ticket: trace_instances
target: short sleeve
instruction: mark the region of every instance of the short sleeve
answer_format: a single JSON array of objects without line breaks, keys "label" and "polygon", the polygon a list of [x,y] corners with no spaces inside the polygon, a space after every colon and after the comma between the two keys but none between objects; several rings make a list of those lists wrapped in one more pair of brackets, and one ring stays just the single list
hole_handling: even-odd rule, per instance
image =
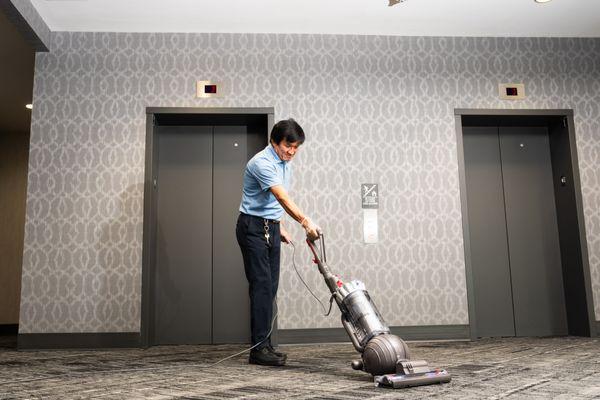
[{"label": "short sleeve", "polygon": [[250,170],[251,175],[256,178],[262,190],[265,191],[274,186],[283,184],[282,180],[277,172],[277,169],[275,165],[267,160],[258,158]]}]

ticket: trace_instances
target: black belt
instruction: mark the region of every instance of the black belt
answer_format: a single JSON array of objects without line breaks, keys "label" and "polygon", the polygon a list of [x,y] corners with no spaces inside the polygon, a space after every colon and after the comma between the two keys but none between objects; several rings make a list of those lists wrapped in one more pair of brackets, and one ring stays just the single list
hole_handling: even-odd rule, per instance
[{"label": "black belt", "polygon": [[266,221],[269,223],[275,224],[279,224],[281,222],[278,220],[268,219],[261,217],[243,213],[244,212],[240,212],[241,215],[247,217],[254,218],[252,219],[257,219],[262,221]]}]

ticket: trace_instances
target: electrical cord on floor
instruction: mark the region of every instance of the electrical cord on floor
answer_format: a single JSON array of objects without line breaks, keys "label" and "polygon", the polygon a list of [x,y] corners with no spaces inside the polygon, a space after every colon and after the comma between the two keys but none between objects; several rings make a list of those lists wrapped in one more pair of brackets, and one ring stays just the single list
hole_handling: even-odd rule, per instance
[{"label": "electrical cord on floor", "polygon": [[[329,310],[325,311],[325,307],[321,300],[317,297],[308,285],[304,280],[302,276],[298,270],[295,261],[295,256],[296,248],[294,243],[291,241],[289,242],[293,248],[292,264],[294,269],[300,280],[309,292],[319,303],[325,312],[324,316],[328,316],[332,310],[333,294],[330,298],[329,303]],[[214,363],[204,366],[200,366],[200,368],[209,368],[217,365],[225,361],[250,351],[263,343],[270,338],[270,336],[273,330],[275,321],[278,315],[278,312],[276,312],[271,322],[271,326],[270,330],[267,335],[263,340],[256,344],[251,347],[239,352],[226,357]]]},{"label": "electrical cord on floor", "polygon": [[250,351],[258,346],[262,344],[269,339],[273,330],[275,321],[278,315],[278,310],[273,317],[271,322],[271,326],[270,330],[264,339],[251,347],[239,352],[226,357],[214,363],[208,365],[200,366],[200,368],[209,368],[215,366],[220,363]]}]

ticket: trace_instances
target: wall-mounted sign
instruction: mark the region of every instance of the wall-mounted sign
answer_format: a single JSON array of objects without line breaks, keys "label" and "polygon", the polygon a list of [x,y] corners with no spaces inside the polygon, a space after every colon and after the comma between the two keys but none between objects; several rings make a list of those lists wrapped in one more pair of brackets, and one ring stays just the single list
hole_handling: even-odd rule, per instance
[{"label": "wall-mounted sign", "polygon": [[369,244],[374,244],[378,242],[378,218],[379,196],[378,184],[361,184],[361,192],[363,215],[363,233],[364,243]]},{"label": "wall-mounted sign", "polygon": [[363,209],[377,209],[379,205],[379,197],[378,184],[361,184],[361,188],[362,206]]},{"label": "wall-mounted sign", "polygon": [[196,96],[200,98],[221,97],[223,93],[223,89],[221,84],[217,82],[205,81],[197,81]]}]

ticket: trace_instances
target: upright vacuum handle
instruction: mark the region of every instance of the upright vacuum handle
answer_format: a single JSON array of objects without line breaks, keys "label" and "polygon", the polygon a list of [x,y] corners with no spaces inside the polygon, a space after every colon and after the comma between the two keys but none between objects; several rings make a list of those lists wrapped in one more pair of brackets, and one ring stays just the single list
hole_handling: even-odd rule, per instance
[{"label": "upright vacuum handle", "polygon": [[[324,234],[320,231],[318,231],[319,235],[319,237],[315,240],[314,241],[307,238],[306,241],[310,248],[315,258],[314,260],[316,264],[326,264],[326,256],[325,247]],[[317,248],[315,244],[317,240],[321,241],[320,252],[321,258],[317,253]]]},{"label": "upright vacuum handle", "polygon": [[306,241],[308,245],[311,250],[314,257],[314,261],[317,265],[320,273],[322,274],[329,289],[332,294],[336,293],[337,289],[337,284],[338,280],[330,271],[326,264],[326,258],[324,236],[322,232],[319,232],[319,237],[317,240],[321,239],[321,243],[320,250],[321,256],[319,257],[315,242],[307,238]]},{"label": "upright vacuum handle", "polygon": [[322,260],[326,265],[327,261],[325,247],[325,241],[323,232],[319,229],[318,231],[321,242],[321,249]]}]

